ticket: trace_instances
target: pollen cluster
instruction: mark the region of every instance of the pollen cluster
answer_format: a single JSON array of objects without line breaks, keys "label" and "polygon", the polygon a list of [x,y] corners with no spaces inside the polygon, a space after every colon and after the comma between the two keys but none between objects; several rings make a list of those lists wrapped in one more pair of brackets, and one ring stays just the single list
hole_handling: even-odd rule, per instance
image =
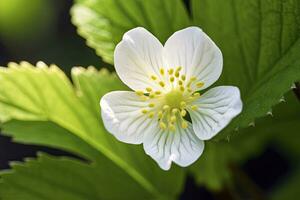
[{"label": "pollen cluster", "polygon": [[[149,76],[149,79],[157,84],[158,88],[161,88],[161,90],[155,90],[150,87],[146,87],[144,91],[136,91],[136,94],[144,101],[149,102],[148,106],[142,109],[141,112],[151,118],[157,119],[160,129],[166,130],[175,131],[178,125],[185,129],[188,127],[188,123],[185,117],[189,109],[194,110],[198,109],[196,105],[192,105],[192,102],[199,98],[200,98],[200,93],[197,92],[204,84],[198,81],[196,77],[191,77],[187,79],[186,75],[181,73],[183,67],[177,67],[176,69],[172,68],[166,71],[162,68],[159,69],[159,76],[153,75],[153,74]],[[166,87],[168,88],[166,91]]]}]

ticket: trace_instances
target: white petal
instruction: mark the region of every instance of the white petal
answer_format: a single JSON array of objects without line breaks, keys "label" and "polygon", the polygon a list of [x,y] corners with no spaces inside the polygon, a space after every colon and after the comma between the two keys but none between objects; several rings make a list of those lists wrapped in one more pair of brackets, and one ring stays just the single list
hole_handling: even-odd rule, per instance
[{"label": "white petal", "polygon": [[104,123],[105,128],[117,138],[121,141],[128,143],[134,144],[138,144],[142,143],[144,135],[149,131],[152,131],[153,124],[149,118],[144,114],[140,111],[144,108],[148,106],[147,102],[141,101],[138,96],[134,92],[122,91],[115,91],[107,94],[103,96],[100,102],[102,118]]},{"label": "white petal", "polygon": [[228,125],[231,120],[241,112],[242,108],[242,103],[239,90],[237,87],[229,86],[222,86],[216,87],[207,92],[192,104],[197,105],[198,109],[196,111],[188,110],[190,114],[192,120],[193,128],[196,134],[200,139],[204,140],[208,140],[214,136],[226,126]]},{"label": "white petal", "polygon": [[167,41],[164,48],[164,54],[165,58],[168,68],[175,68],[181,66],[186,75],[187,79],[195,76],[199,82],[200,81],[204,83],[204,86],[200,89],[205,89],[215,82],[220,76],[222,71],[223,61],[222,54],[219,48],[215,44],[200,28],[196,27],[190,27],[185,29],[175,32]]},{"label": "white petal", "polygon": [[164,66],[162,57],[162,53],[163,47],[159,40],[144,28],[139,27],[131,30],[125,33],[121,42],[116,46],[114,54],[114,62],[116,71],[121,80],[129,87],[134,90],[143,90],[147,87],[151,87],[157,90],[161,89],[159,85],[154,81],[149,78],[153,75],[160,77],[159,69]]},{"label": "white petal", "polygon": [[154,129],[151,134],[145,135],[144,142],[143,141],[145,152],[149,155],[158,163],[161,168],[165,170],[169,170],[172,162],[176,163],[180,166],[185,167],[191,164],[197,160],[203,152],[204,146],[204,142],[198,139],[193,130],[191,123],[187,129],[183,129],[177,125],[175,133],[167,130],[164,131],[158,128]]}]

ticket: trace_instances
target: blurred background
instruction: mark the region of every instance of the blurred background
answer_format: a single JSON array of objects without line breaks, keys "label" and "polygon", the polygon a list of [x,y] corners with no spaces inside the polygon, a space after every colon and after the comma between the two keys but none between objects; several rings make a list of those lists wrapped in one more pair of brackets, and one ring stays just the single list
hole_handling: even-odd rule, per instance
[{"label": "blurred background", "polygon": [[[31,0],[27,1],[21,0],[0,0],[0,66],[6,66],[9,61],[17,62],[25,60],[31,63],[35,63],[40,60],[48,64],[54,63],[61,67],[69,75],[72,66],[86,66],[93,65],[98,68],[105,67],[112,70],[112,66],[104,63],[94,52],[94,51],[85,45],[85,41],[76,33],[76,29],[71,23],[69,12],[72,2],[67,0]],[[239,167],[243,170],[242,176],[252,190],[250,191],[258,193],[257,199],[262,198],[261,194],[266,194],[279,184],[278,183],[288,176],[292,167],[292,163],[287,159],[284,153],[276,148],[274,144],[270,143],[261,154],[247,161],[244,165]],[[9,167],[8,162],[16,160],[21,160],[26,157],[34,157],[37,151],[45,151],[55,155],[64,155],[68,153],[52,149],[36,146],[24,145],[13,143],[9,137],[0,136],[0,168],[5,169]],[[212,194],[204,188],[197,186],[192,178],[188,178],[183,194],[181,195],[181,199],[230,199],[230,196],[226,190],[217,192]],[[188,7],[188,1],[185,2]]]}]

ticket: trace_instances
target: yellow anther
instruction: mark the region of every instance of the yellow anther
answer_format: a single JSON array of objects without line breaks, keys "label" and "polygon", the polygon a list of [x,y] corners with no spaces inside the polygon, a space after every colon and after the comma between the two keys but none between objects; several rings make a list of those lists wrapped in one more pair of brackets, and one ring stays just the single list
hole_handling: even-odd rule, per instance
[{"label": "yellow anther", "polygon": [[162,110],[161,112],[160,110],[158,113],[158,118],[162,118],[163,114]]},{"label": "yellow anther", "polygon": [[191,88],[190,88],[188,88],[188,92],[190,92],[191,94],[192,90]]},{"label": "yellow anther", "polygon": [[180,90],[183,92],[185,89],[183,86],[180,86]]},{"label": "yellow anther", "polygon": [[148,110],[144,109],[142,111],[143,115],[144,114],[148,113]]},{"label": "yellow anther", "polygon": [[170,122],[173,123],[176,121],[176,116],[173,116],[170,118]]},{"label": "yellow anther", "polygon": [[188,127],[188,123],[186,121],[182,121],[181,126],[183,129],[189,128]]},{"label": "yellow anther", "polygon": [[156,80],[158,78],[156,76],[152,75],[151,78],[152,80]]},{"label": "yellow anther", "polygon": [[169,124],[169,127],[170,131],[175,131],[176,129],[174,125],[173,124]]},{"label": "yellow anther", "polygon": [[161,122],[160,121],[159,125],[161,129],[165,130],[167,127],[165,123]]},{"label": "yellow anther", "polygon": [[169,75],[172,75],[174,71],[175,70],[171,68],[171,69],[168,70]]},{"label": "yellow anther", "polygon": [[192,105],[191,108],[192,110],[196,111],[198,107],[196,105]]},{"label": "yellow anther", "polygon": [[154,112],[150,112],[148,116],[149,118],[153,118],[154,116]]},{"label": "yellow anther", "polygon": [[154,103],[150,103],[148,106],[151,108],[152,108],[156,105]]},{"label": "yellow anther", "polygon": [[164,75],[164,69],[162,67],[160,70],[160,74],[163,75]]},{"label": "yellow anther", "polygon": [[171,77],[170,78],[170,82],[174,82],[175,78],[173,76]]},{"label": "yellow anther", "polygon": [[180,65],[179,67],[175,70],[179,72],[182,68]]},{"label": "yellow anther", "polygon": [[168,105],[164,105],[163,108],[163,110],[167,110],[171,107]]},{"label": "yellow anther", "polygon": [[172,111],[173,114],[176,114],[179,110],[177,108],[173,108]]},{"label": "yellow anther", "polygon": [[151,92],[152,90],[152,88],[148,87],[146,89],[147,92]]},{"label": "yellow anther", "polygon": [[159,84],[162,88],[163,87],[165,86],[165,83],[162,81],[160,81]]},{"label": "yellow anther", "polygon": [[161,91],[155,91],[156,96],[157,95],[160,95],[161,93]]},{"label": "yellow anther", "polygon": [[187,101],[190,102],[196,100],[194,99],[196,98],[191,96],[187,98]]},{"label": "yellow anther", "polygon": [[195,97],[199,97],[200,95],[201,94],[197,92],[192,95]]},{"label": "yellow anther", "polygon": [[180,105],[182,108],[186,106],[186,102],[182,101],[181,103],[180,101]]},{"label": "yellow anther", "polygon": [[186,76],[185,75],[181,75],[181,78],[184,82],[186,80]]},{"label": "yellow anther", "polygon": [[177,77],[178,78],[180,74],[179,71],[176,71],[175,73],[175,77]]},{"label": "yellow anther", "polygon": [[199,88],[201,87],[205,84],[203,82],[199,82],[195,85]]},{"label": "yellow anther", "polygon": [[178,83],[179,85],[183,85],[183,81],[179,80]]},{"label": "yellow anther", "polygon": [[143,96],[144,94],[144,92],[142,91],[136,91],[135,93],[139,96]]},{"label": "yellow anther", "polygon": [[192,76],[190,80],[192,81],[195,81],[197,78],[193,76],[193,78]]},{"label": "yellow anther", "polygon": [[151,98],[155,98],[155,94],[154,93],[150,93],[149,96]]},{"label": "yellow anther", "polygon": [[187,113],[186,110],[181,110],[180,115],[183,117],[185,117]]}]

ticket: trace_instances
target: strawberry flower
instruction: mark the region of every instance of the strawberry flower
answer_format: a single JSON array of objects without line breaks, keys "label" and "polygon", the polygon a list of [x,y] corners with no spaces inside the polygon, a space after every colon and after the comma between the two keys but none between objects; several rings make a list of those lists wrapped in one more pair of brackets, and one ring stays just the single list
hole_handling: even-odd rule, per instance
[{"label": "strawberry flower", "polygon": [[118,75],[123,82],[134,91],[113,91],[103,96],[100,102],[102,117],[106,129],[119,140],[126,143],[137,144],[143,143],[144,151],[157,162],[162,169],[166,170],[170,169],[172,162],[184,167],[189,165],[196,161],[204,150],[204,141],[212,138],[218,133],[236,116],[242,111],[242,104],[239,88],[231,86],[221,86],[213,88],[202,94],[198,92],[211,86],[221,75],[223,62],[222,53],[213,41],[200,29],[196,27],[191,27],[175,32],[167,41],[164,46],[146,29],[138,27],[125,33],[122,40],[115,48],[114,57],[115,68]]}]

